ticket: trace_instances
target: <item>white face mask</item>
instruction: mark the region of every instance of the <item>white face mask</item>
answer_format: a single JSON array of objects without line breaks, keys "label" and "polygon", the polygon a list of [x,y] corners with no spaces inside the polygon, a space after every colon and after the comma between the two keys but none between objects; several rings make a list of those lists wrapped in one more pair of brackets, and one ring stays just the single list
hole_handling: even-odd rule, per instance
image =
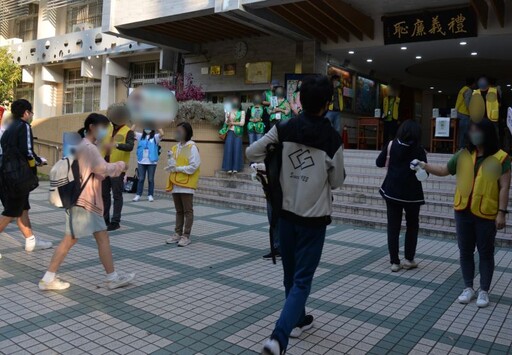
[{"label": "white face mask", "polygon": [[99,128],[96,135],[96,139],[99,141],[102,141],[108,134],[108,128],[102,128],[104,127],[100,128]]}]

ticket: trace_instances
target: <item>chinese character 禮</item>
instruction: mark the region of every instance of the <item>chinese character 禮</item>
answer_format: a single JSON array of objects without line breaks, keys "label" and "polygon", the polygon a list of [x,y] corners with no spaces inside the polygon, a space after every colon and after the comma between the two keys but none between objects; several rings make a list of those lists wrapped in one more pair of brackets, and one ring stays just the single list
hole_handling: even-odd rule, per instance
[{"label": "chinese character \u79ae", "polygon": [[455,17],[451,18],[451,20],[448,25],[450,31],[455,34],[460,33],[466,33],[465,26],[465,22],[466,18],[461,13]]}]

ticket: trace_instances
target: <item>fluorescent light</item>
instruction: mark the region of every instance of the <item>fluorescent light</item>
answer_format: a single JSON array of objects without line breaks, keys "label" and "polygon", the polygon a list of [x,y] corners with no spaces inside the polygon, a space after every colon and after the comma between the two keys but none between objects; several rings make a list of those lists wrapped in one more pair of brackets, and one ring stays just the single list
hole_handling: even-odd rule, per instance
[{"label": "fluorescent light", "polygon": [[419,60],[420,59],[422,59],[422,56],[416,56],[415,58]]},{"label": "fluorescent light", "polygon": [[479,53],[476,52],[471,52],[471,56],[475,56]]},{"label": "fluorescent light", "polygon": [[373,59],[367,59],[366,61],[369,63],[373,62]]},{"label": "fluorescent light", "polygon": [[461,44],[459,45],[463,46],[467,45],[467,42],[463,41],[459,43]]},{"label": "fluorescent light", "polygon": [[407,50],[407,47],[404,46],[399,49],[403,50]]},{"label": "fluorescent light", "polygon": [[347,52],[349,53],[347,54],[351,54],[351,55],[356,53],[352,50],[351,50]]}]

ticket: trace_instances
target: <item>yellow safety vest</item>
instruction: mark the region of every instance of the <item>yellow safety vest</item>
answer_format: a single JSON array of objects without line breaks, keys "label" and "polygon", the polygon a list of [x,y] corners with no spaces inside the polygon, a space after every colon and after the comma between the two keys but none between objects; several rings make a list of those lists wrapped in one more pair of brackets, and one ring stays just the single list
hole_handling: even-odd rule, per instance
[{"label": "yellow safety vest", "polygon": [[[486,106],[487,118],[493,122],[497,122],[499,118],[499,109],[498,92],[495,87],[489,87],[486,97],[485,102],[486,102]],[[480,89],[473,91],[473,95],[481,95],[481,90]]]},{"label": "yellow safety vest", "polygon": [[[172,191],[174,185],[187,188],[197,189],[199,179],[200,175],[200,170],[199,168],[191,175],[180,172],[174,172],[170,173],[166,190],[168,191]],[[192,148],[196,144],[189,144],[181,148],[179,155],[177,155],[177,145],[173,146],[171,149],[173,156],[176,161],[176,166],[179,167],[186,166],[190,165],[189,159],[190,157]]]},{"label": "yellow safety vest", "polygon": [[[392,119],[394,120],[398,120],[400,99],[399,97],[395,97],[395,99],[392,111]],[[387,95],[383,100],[383,110],[384,118],[387,118],[389,110],[389,101],[390,99]]]},{"label": "yellow safety vest", "polygon": [[498,214],[499,204],[499,179],[502,174],[502,164],[509,155],[501,149],[493,155],[486,158],[480,165],[475,178],[475,167],[477,159],[476,150],[471,154],[466,149],[460,155],[457,162],[457,183],[454,200],[454,209],[458,211],[465,210],[470,204],[470,209],[472,214],[478,217],[486,219],[494,220]]},{"label": "yellow safety vest", "polygon": [[464,86],[459,92],[457,97],[456,104],[456,108],[457,112],[464,115],[469,116],[469,109],[467,105],[466,104],[464,97],[465,93],[469,90],[471,90],[471,88],[467,86]]},{"label": "yellow safety vest", "polygon": [[[125,125],[118,129],[114,137],[112,137],[114,130],[112,123],[109,127],[109,132],[106,138],[105,137],[106,141],[118,144],[125,144],[126,142],[127,135],[130,130],[130,128]],[[109,163],[110,162],[112,163],[122,161],[128,164],[130,160],[130,156],[131,152],[123,151],[118,149],[114,147],[110,153]]]},{"label": "yellow safety vest", "polygon": [[[341,111],[343,111],[344,107],[343,95],[343,91],[341,87],[339,87],[335,89],[335,96],[336,94],[338,95],[339,109]],[[333,97],[333,102],[329,105],[329,109],[330,111],[334,110],[334,99]]]}]

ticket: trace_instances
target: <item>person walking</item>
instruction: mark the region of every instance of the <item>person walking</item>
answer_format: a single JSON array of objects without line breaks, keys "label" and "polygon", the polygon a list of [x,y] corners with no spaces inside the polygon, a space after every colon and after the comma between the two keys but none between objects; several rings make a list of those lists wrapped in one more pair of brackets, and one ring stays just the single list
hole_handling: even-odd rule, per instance
[{"label": "person walking", "polygon": [[226,113],[225,122],[223,127],[220,132],[226,134],[223,159],[222,170],[230,174],[235,174],[243,170],[243,164],[244,164],[242,148],[242,142],[243,130],[246,118],[245,113],[242,109],[239,98],[236,97],[232,99],[231,106],[231,111]]},{"label": "person walking", "polygon": [[281,258],[284,272],[285,304],[272,334],[263,347],[262,354],[273,355],[283,354],[287,349],[289,337],[298,337],[313,326],[313,317],[305,313],[305,305],[310,292],[314,273],[320,261],[327,227],[331,222],[332,204],[332,189],[341,187],[344,181],[343,147],[341,137],[324,116],[332,99],[333,88],[328,78],[324,76],[315,76],[304,79],[301,89],[301,100],[304,112],[298,117],[278,123],[263,138],[247,148],[247,155],[251,161],[259,162],[264,161],[269,144],[282,145],[282,165],[280,171],[280,183],[282,191],[282,207],[279,212],[280,217],[278,222]]},{"label": "person walking", "polygon": [[[4,161],[5,156],[16,156],[23,160],[19,164],[27,164],[34,175],[37,175],[37,166],[45,165],[45,159],[38,157],[33,148],[33,137],[31,125],[33,118],[32,105],[27,100],[21,99],[13,102],[11,106],[12,119],[10,121],[5,115],[2,123],[3,129],[1,136],[1,161]],[[29,200],[30,191],[25,191],[20,195],[14,195],[8,191],[9,187],[7,181],[0,181],[0,198],[3,205],[4,209],[0,218],[0,234],[10,224],[13,219],[17,219],[17,225],[25,239],[25,250],[29,252],[37,250],[50,249],[53,243],[34,236],[29,216],[30,205]]]},{"label": "person walking", "polygon": [[[133,202],[138,202],[142,196],[143,192],[146,174],[148,178],[148,202],[154,202],[154,179],[160,153],[160,149],[159,144],[164,135],[162,128],[157,131],[149,129],[144,129],[143,132],[135,132],[135,136],[138,143],[137,147],[138,173],[139,182],[138,183],[136,196],[133,198]],[[135,126],[133,126],[131,131],[135,131]]]},{"label": "person walking", "polygon": [[92,235],[96,240],[100,260],[106,272],[106,284],[109,289],[113,289],[128,285],[134,278],[136,274],[119,272],[115,271],[107,227],[103,215],[102,181],[106,176],[117,177],[127,170],[127,164],[122,161],[107,163],[102,157],[95,143],[101,142],[108,133],[109,121],[107,117],[96,113],[91,113],[85,120],[82,132],[85,137],[77,148],[76,156],[78,160],[83,189],[79,196],[75,206],[65,211],[66,215],[66,221],[65,236],[55,251],[47,271],[39,283],[39,289],[44,291],[51,290],[63,290],[69,288],[70,284],[57,278],[56,274],[60,266],[71,249],[81,238]]},{"label": "person walking", "polygon": [[467,78],[466,81],[466,85],[461,88],[458,94],[456,102],[456,106],[458,122],[458,131],[459,129],[458,143],[459,149],[464,149],[467,145],[467,136],[470,124],[469,107],[473,91],[476,87],[476,82],[474,78]]},{"label": "person walking", "polygon": [[[397,137],[385,146],[376,161],[377,167],[388,169],[385,179],[379,192],[386,201],[387,211],[387,228],[388,248],[390,257],[391,271],[396,272],[402,268],[407,269],[414,269],[418,265],[414,259],[418,239],[420,206],[425,203],[422,184],[410,168],[410,162],[415,159],[427,162],[426,153],[421,144],[421,127],[415,120],[407,120],[402,123],[397,133]],[[405,261],[401,264],[399,256],[399,241],[403,211],[405,211],[406,224],[405,245]]]},{"label": "person walking", "polygon": [[190,244],[191,240],[191,232],[194,218],[193,205],[193,201],[194,193],[197,188],[200,172],[200,166],[201,162],[198,148],[192,140],[193,134],[193,128],[188,122],[178,124],[176,132],[176,140],[178,144],[174,146],[171,151],[171,158],[169,162],[169,166],[166,168],[170,173],[167,190],[172,192],[176,213],[176,217],[175,234],[165,242],[168,244],[173,244],[178,243],[178,246],[184,247]]},{"label": "person walking", "polygon": [[439,176],[457,175],[457,182],[454,200],[455,218],[461,268],[465,288],[458,298],[458,302],[462,304],[469,304],[476,296],[474,288],[475,266],[474,257],[475,245],[478,251],[479,257],[480,289],[476,303],[478,307],[487,307],[489,303],[489,292],[495,267],[494,252],[494,243],[497,230],[503,229],[506,225],[506,219],[511,177],[511,163],[508,154],[499,148],[499,144],[493,123],[486,118],[478,123],[472,122],[469,129],[469,143],[467,149],[461,150],[454,155],[445,166],[436,166],[422,161],[414,162],[431,174]]},{"label": "person walking", "polygon": [[[135,135],[133,131],[126,125],[128,122],[130,113],[125,104],[112,104],[107,110],[107,116],[112,124],[109,127],[109,131],[103,143],[105,161],[112,163],[121,161],[128,165],[130,158],[130,152],[134,149]],[[113,177],[107,176],[103,181],[103,188],[104,217],[108,231],[114,231],[120,228],[121,217],[123,205],[124,172],[119,176]],[[113,212],[111,217],[110,211],[113,199]]]},{"label": "person walking", "polygon": [[331,77],[331,81],[333,89],[333,96],[330,104],[329,109],[326,115],[334,129],[341,135],[341,113],[344,108],[343,93],[343,89],[340,81],[341,79],[339,75],[334,75]]}]

